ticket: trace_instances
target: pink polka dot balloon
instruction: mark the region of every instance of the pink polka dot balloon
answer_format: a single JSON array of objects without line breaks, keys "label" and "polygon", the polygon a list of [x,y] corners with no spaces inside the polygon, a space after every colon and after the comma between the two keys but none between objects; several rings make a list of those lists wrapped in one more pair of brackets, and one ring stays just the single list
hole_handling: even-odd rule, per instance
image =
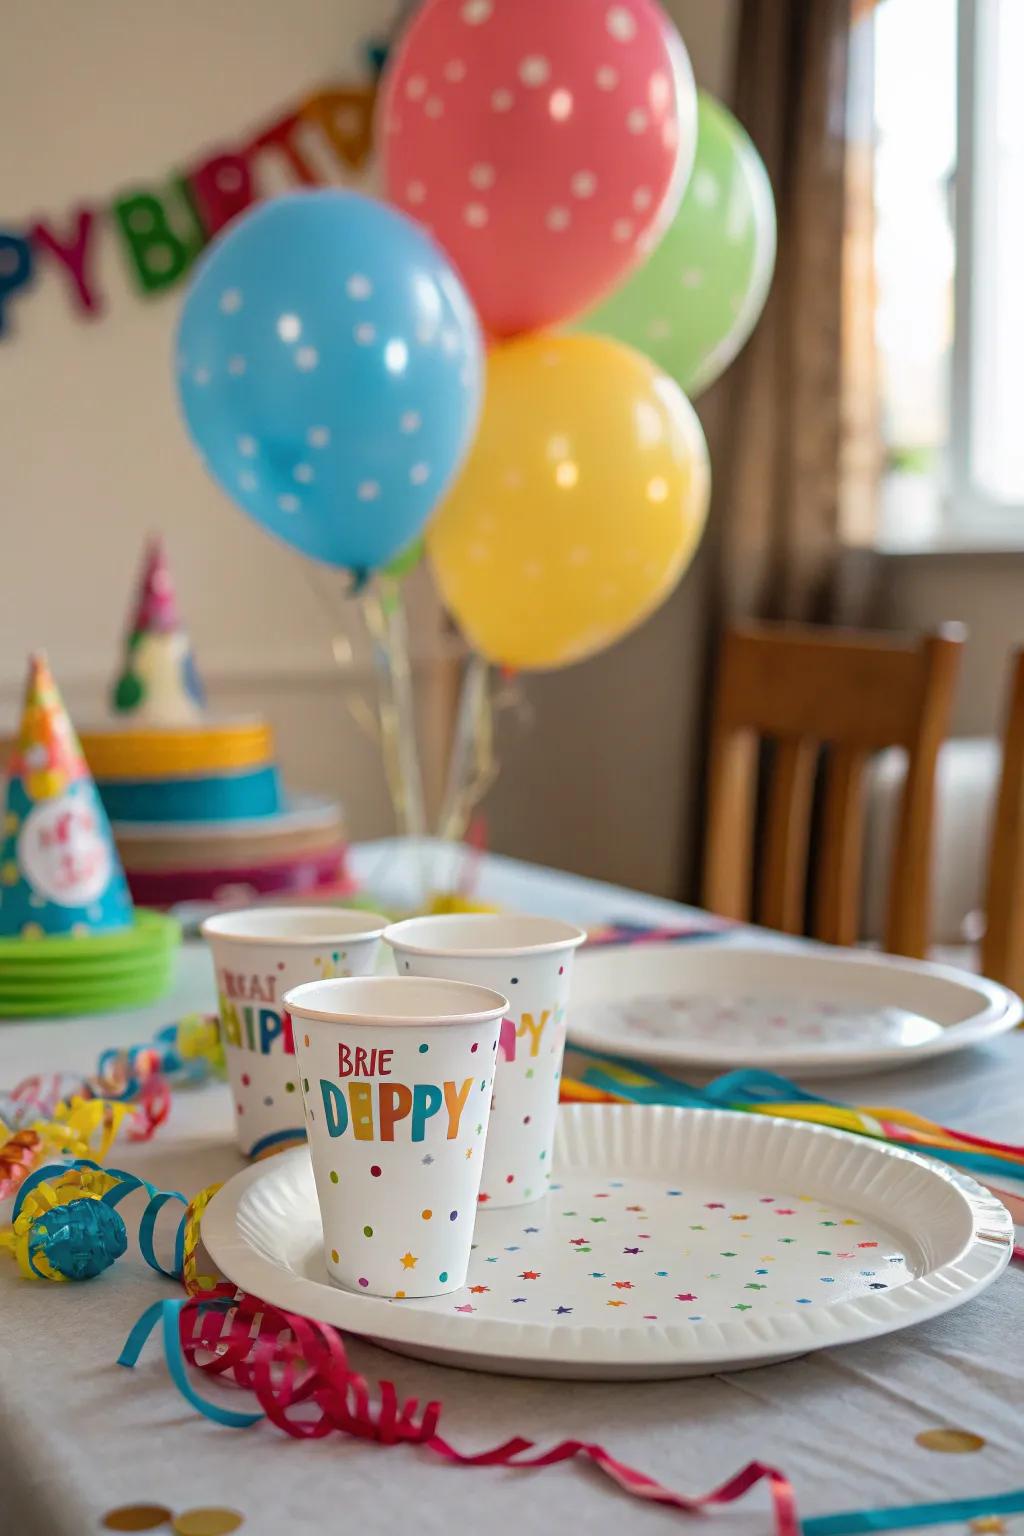
[{"label": "pink polka dot balloon", "polygon": [[696,96],[689,60],[679,35],[655,0],[427,0],[406,32],[386,73],[380,118],[386,188],[391,201],[428,226],[456,263],[488,332],[508,336],[563,321],[611,291],[654,245],[678,206],[693,160],[696,138]]}]

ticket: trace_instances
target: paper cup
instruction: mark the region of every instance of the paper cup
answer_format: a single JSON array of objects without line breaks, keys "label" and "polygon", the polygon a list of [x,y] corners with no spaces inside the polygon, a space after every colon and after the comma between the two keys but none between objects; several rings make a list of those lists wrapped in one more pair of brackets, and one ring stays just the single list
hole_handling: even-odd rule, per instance
[{"label": "paper cup", "polygon": [[438,1295],[464,1285],[470,1255],[491,1102],[499,1028],[509,1003],[499,992],[455,981],[398,977],[379,977],[310,983],[288,991],[285,1002],[292,1015],[314,1177],[323,1221],[325,1262],[332,1280],[356,1292],[397,1298]]},{"label": "paper cup", "polygon": [[500,1032],[494,1100],[479,1199],[493,1207],[525,1204],[543,1197],[548,1184],[566,1033],[566,1011],[574,950],[587,937],[581,929],[560,920],[529,916],[453,915],[411,919],[390,926],[383,936],[394,951],[398,974],[451,978],[486,986],[506,994],[512,1000]]},{"label": "paper cup", "polygon": [[212,916],[200,927],[213,955],[222,1038],[234,1103],[238,1143],[245,1156],[258,1157],[305,1138],[304,1119],[294,1054],[292,1023],[282,1000],[286,991],[300,983],[332,977],[371,974],[375,968],[380,938],[388,919],[376,914],[325,907],[257,907]]}]

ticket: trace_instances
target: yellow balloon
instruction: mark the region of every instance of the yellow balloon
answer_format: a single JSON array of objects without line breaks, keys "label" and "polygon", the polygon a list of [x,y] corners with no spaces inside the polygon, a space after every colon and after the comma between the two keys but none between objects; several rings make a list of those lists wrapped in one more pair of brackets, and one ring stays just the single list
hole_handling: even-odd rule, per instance
[{"label": "yellow balloon", "polygon": [[426,533],[427,548],[444,599],[472,646],[492,662],[523,669],[550,669],[576,662],[605,648],[638,625],[667,597],[689,564],[704,527],[711,483],[706,445],[696,414],[676,383],[641,354],[600,336],[539,334],[494,347],[488,357],[485,401],[478,434],[465,466]]}]

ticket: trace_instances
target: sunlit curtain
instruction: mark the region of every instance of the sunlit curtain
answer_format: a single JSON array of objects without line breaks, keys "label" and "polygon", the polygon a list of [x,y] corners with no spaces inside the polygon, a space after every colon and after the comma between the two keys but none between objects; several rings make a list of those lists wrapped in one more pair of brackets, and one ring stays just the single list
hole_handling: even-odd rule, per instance
[{"label": "sunlit curtain", "polygon": [[[865,134],[860,168],[848,153],[851,118],[851,34],[857,0],[742,0],[734,107],[766,163],[776,197],[779,221],[777,273],[764,316],[748,346],[722,384],[714,415],[713,452],[717,478],[711,533],[719,619],[746,616],[806,620],[827,619],[844,515],[866,517],[872,494],[874,423],[870,294],[870,132]],[[843,353],[843,329],[862,344]],[[859,494],[847,494],[859,479]]]}]

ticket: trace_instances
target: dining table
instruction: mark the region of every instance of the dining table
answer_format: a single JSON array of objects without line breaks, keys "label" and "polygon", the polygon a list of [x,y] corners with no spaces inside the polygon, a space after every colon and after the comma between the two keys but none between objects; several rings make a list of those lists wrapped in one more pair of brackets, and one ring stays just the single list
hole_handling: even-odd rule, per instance
[{"label": "dining table", "polygon": [[[84,1284],[24,1280],[8,1257],[0,1254],[0,1533],[4,1536],[93,1536],[113,1508],[138,1504],[236,1510],[244,1536],[326,1536],[327,1532],[440,1536],[485,1525],[489,1535],[660,1536],[698,1517],[629,1495],[583,1459],[539,1469],[451,1464],[421,1446],[390,1446],[338,1433],[316,1440],[293,1440],[267,1422],[245,1429],[211,1424],[174,1391],[161,1349],[151,1344],[131,1371],[115,1363],[136,1318],[176,1286],[147,1267],[133,1243],[112,1269]],[[799,1519],[812,1522],[841,1512],[992,1498],[994,1513],[946,1518],[941,1528],[959,1532],[1024,1532],[1024,1514],[999,1514],[1001,1497],[1024,1486],[1024,1270],[1013,1263],[989,1289],[962,1307],[903,1331],[755,1369],[681,1379],[606,1382],[497,1376],[399,1356],[359,1339],[346,1340],[351,1358],[371,1384],[390,1378],[403,1395],[441,1402],[443,1435],[462,1451],[480,1451],[516,1435],[543,1446],[570,1438],[596,1445],[675,1490],[701,1495],[752,1461],[780,1469],[793,1487]],[[694,932],[711,927],[707,914],[672,901],[488,853],[474,854],[431,840],[386,839],[352,847],[351,871],[358,888],[389,911],[412,907],[424,890],[471,878],[475,901],[562,918],[586,926],[613,924]],[[1016,1030],[991,1043],[909,1068],[806,1086],[853,1104],[894,1104],[984,1137],[1024,1141],[1024,1031]],[[212,966],[204,945],[194,936],[182,944],[173,993],[156,1005],[125,1014],[0,1024],[0,1089],[40,1072],[92,1073],[102,1050],[137,1045],[171,1020],[215,1007]],[[241,1171],[227,1084],[210,1080],[174,1090],[169,1117],[149,1141],[119,1140],[109,1160],[161,1188],[192,1194]],[[766,1482],[708,1517],[725,1533],[769,1533],[774,1525]],[[719,930],[715,942],[793,943],[761,930]],[[239,1390],[202,1381],[200,1389],[222,1401],[240,1397]]]}]

